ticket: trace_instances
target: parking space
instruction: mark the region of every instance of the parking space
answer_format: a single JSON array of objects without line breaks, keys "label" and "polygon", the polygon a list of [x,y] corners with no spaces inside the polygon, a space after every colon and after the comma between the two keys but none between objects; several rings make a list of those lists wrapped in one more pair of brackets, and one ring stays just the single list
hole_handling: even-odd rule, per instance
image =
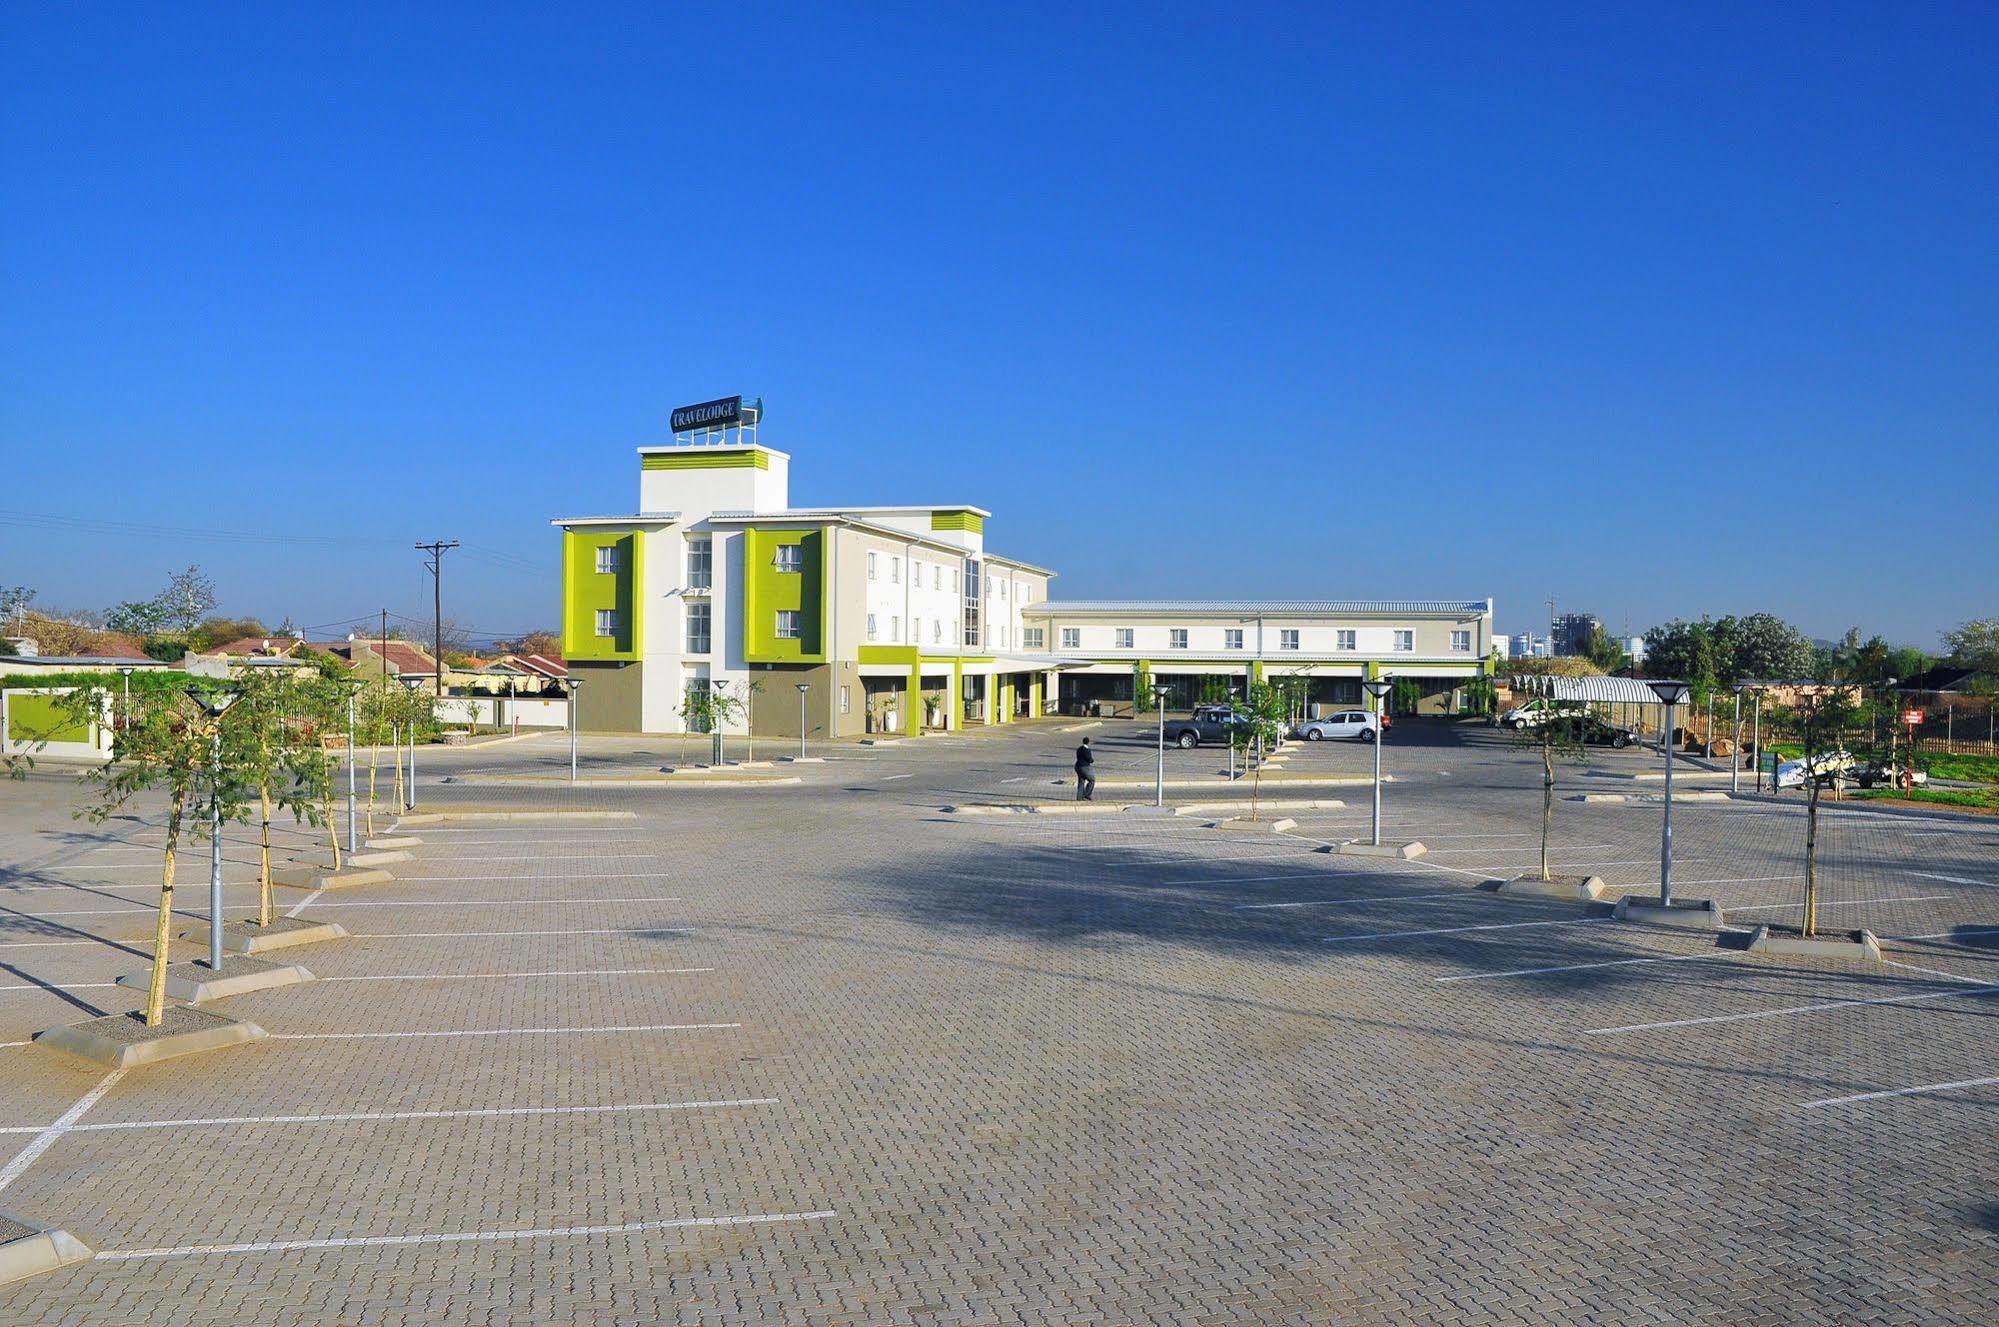
[{"label": "parking space", "polygon": [[[97,1261],[0,1290],[8,1321],[887,1322],[1856,1321],[1989,1322],[1995,1317],[1992,1111],[1999,1106],[1999,845],[1978,822],[1833,810],[1825,827],[1824,917],[1890,935],[1891,966],[1763,957],[1715,947],[1712,935],[1610,922],[1601,907],[1499,896],[1480,886],[1539,864],[1538,769],[1493,733],[1411,725],[1390,736],[1384,829],[1430,847],[1414,862],[1318,852],[1369,827],[1364,787],[1281,834],[1224,833],[1193,817],[945,814],[965,800],[1059,800],[1075,733],[1042,724],[836,752],[789,790],[585,789],[444,779],[567,767],[566,738],[425,755],[422,809],[618,811],[624,818],[431,823],[392,883],[280,900],[345,926],[348,940],[295,951],[318,980],[218,1005],[273,1034],[254,1046],[114,1075],[25,1042],[40,1027],[138,1003],[114,978],[144,965],[159,808],[97,827],[68,820],[65,789],[39,776],[1,801],[0,1206],[59,1221],[92,1240]],[[1676,884],[1722,902],[1741,925],[1797,913],[1802,832],[1790,807],[1696,803],[1675,809]],[[1656,889],[1659,806],[1559,801],[1550,852],[1556,868],[1600,874],[1616,892]],[[1158,757],[1138,724],[1093,728],[1105,774],[1149,776]],[[255,850],[239,827],[227,845],[228,907],[252,906]],[[587,738],[600,769],[656,767],[659,743]],[[1362,770],[1368,750],[1320,742],[1289,759],[1289,770]],[[205,915],[206,855],[184,850],[178,899],[191,923]],[[1637,768],[1621,753],[1562,775],[1576,789]],[[1169,752],[1172,771],[1207,768],[1217,752]]]}]

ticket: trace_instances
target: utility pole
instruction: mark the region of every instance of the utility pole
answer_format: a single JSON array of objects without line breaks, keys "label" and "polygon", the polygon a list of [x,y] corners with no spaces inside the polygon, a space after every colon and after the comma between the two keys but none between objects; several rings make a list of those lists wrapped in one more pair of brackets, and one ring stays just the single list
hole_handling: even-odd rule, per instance
[{"label": "utility pole", "polygon": [[443,694],[442,683],[441,598],[441,567],[443,552],[460,546],[458,541],[436,541],[413,546],[419,551],[429,553],[427,568],[433,576],[434,602],[434,696],[441,699]]}]

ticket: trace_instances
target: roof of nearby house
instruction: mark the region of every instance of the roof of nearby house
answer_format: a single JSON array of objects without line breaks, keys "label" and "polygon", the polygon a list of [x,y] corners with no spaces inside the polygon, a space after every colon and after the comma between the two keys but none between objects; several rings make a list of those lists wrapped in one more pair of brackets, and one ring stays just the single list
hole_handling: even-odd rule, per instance
[{"label": "roof of nearby house", "polygon": [[566,679],[569,673],[566,664],[562,659],[543,654],[507,654],[497,661],[516,665],[525,670],[553,679]]},{"label": "roof of nearby house", "polygon": [[1398,600],[1127,600],[1093,600],[1046,601],[1025,606],[1022,613],[1033,616],[1122,614],[1137,616],[1221,616],[1249,617],[1272,616],[1419,615],[1460,616],[1481,615],[1490,610],[1488,601]]},{"label": "roof of nearby house", "polygon": [[134,643],[113,637],[100,640],[96,653],[92,657],[156,663],[161,662],[148,655]]},{"label": "roof of nearby house", "polygon": [[1896,689],[1903,691],[1956,691],[1967,683],[1985,675],[1980,670],[1949,665],[1938,665],[1900,681]]},{"label": "roof of nearby house", "polygon": [[61,671],[101,668],[165,668],[170,666],[164,662],[144,655],[108,654],[81,656],[7,655],[0,657],[0,663],[5,669],[26,668],[45,668]]},{"label": "roof of nearby house", "polygon": [[302,643],[298,639],[276,636],[254,636],[243,638],[197,652],[214,655],[262,655],[285,656],[295,651]]}]

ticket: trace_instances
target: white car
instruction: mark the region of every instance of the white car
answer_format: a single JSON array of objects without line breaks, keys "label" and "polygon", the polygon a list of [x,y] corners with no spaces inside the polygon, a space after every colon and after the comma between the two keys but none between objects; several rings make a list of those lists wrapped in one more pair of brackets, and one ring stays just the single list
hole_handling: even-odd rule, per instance
[{"label": "white car", "polygon": [[1849,772],[1857,768],[1859,762],[1848,752],[1841,750],[1821,753],[1807,761],[1802,759],[1783,762],[1776,767],[1775,784],[1779,789],[1804,787],[1808,776],[1814,778],[1823,786],[1830,785],[1837,786]]},{"label": "white car", "polygon": [[1561,712],[1564,707],[1545,698],[1536,698],[1502,714],[1497,721],[1501,726],[1517,730],[1538,726],[1553,714]]},{"label": "white car", "polygon": [[1364,710],[1341,711],[1299,724],[1293,730],[1294,737],[1309,742],[1333,739],[1345,739],[1372,742],[1378,737],[1377,716]]}]

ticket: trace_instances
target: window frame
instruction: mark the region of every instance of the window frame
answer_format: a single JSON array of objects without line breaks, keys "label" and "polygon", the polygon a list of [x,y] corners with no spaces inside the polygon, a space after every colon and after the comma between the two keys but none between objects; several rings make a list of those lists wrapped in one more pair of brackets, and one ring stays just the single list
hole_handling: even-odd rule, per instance
[{"label": "window frame", "polygon": [[796,543],[776,544],[773,555],[773,567],[779,574],[802,574],[804,569],[803,545]]},{"label": "window frame", "polygon": [[[798,640],[802,638],[802,611],[795,609],[775,609],[774,614],[774,638],[781,640]],[[788,618],[790,630],[786,630]]]}]

